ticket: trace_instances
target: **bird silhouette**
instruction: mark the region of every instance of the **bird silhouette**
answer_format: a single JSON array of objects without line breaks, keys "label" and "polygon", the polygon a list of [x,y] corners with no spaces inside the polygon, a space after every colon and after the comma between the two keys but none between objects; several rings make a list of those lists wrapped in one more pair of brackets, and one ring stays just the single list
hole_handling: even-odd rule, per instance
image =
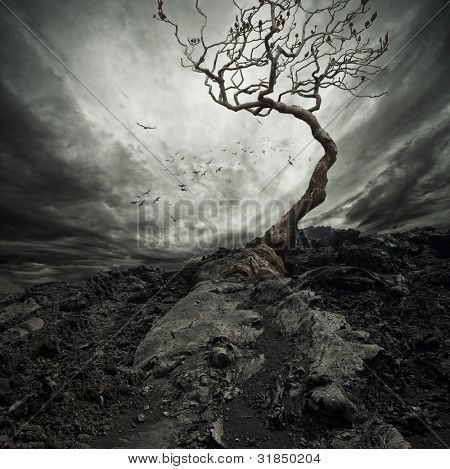
[{"label": "bird silhouette", "polygon": [[212,158],[210,161],[205,164],[209,165],[213,162]]},{"label": "bird silhouette", "polygon": [[151,193],[151,188],[149,188],[146,192],[142,193],[145,195],[149,195],[150,191]]},{"label": "bird silhouette", "polygon": [[172,215],[170,215],[171,219],[175,222],[179,221],[172,216]]},{"label": "bird silhouette", "polygon": [[139,203],[138,207],[140,207],[144,205],[146,201],[144,200],[143,200]]},{"label": "bird silhouette", "polygon": [[138,125],[144,129],[145,130],[154,130],[157,128],[155,127],[147,126],[143,125],[138,122],[137,121],[137,125]]},{"label": "bird silhouette", "polygon": [[200,176],[200,177],[205,176],[208,171],[209,170],[205,170]]},{"label": "bird silhouette", "polygon": [[138,201],[134,201],[130,202],[130,204],[134,205],[138,204]]},{"label": "bird silhouette", "polygon": [[216,171],[216,173],[221,172],[221,171],[223,168],[224,167],[219,167]]},{"label": "bird silhouette", "polygon": [[264,123],[262,122],[258,119],[257,118],[257,122],[262,125]]},{"label": "bird silhouette", "polygon": [[153,202],[153,204],[154,204],[159,201],[161,197],[157,197]]},{"label": "bird silhouette", "polygon": [[289,164],[292,165],[293,165],[293,160],[292,162],[291,156],[289,156],[288,161]]}]

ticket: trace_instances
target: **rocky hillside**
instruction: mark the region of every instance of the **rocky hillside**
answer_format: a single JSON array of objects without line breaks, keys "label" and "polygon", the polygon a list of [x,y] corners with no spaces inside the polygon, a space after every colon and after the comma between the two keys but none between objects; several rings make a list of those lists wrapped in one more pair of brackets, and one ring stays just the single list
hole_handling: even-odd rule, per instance
[{"label": "rocky hillside", "polygon": [[378,448],[443,447],[450,445],[449,359],[450,329],[450,234],[427,228],[406,232],[363,237],[359,232],[310,227],[300,233],[300,246],[283,264],[269,248],[222,249],[178,272],[167,273],[151,266],[103,273],[79,282],[42,284],[0,299],[0,443],[1,447],[40,448],[122,447],[127,448],[195,447],[254,448]]}]

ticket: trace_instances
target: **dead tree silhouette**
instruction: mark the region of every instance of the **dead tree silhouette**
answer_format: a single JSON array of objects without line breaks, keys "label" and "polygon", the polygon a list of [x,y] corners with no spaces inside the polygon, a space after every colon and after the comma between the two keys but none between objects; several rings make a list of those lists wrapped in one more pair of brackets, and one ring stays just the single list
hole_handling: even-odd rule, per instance
[{"label": "dead tree silhouette", "polygon": [[[323,148],[325,153],[316,165],[305,192],[286,214],[265,233],[263,241],[282,256],[295,245],[298,221],[325,200],[328,172],[336,160],[338,151],[336,143],[319,122],[315,115],[322,105],[322,91],[332,87],[348,92],[357,97],[376,97],[384,94],[365,95],[357,93],[361,85],[384,68],[374,64],[388,50],[388,34],[374,42],[366,35],[377,18],[377,12],[372,12],[367,0],[330,0],[323,2],[299,0],[265,0],[245,1],[246,7],[240,6],[237,0],[229,0],[236,12],[235,22],[224,33],[222,41],[210,43],[204,38],[209,19],[200,6],[199,0],[195,0],[195,9],[203,21],[197,37],[183,38],[178,23],[169,16],[164,0],[158,0],[155,19],[173,26],[175,37],[183,50],[182,66],[202,75],[212,101],[234,112],[247,111],[259,118],[264,118],[274,112],[291,115],[309,126],[313,137]],[[222,25],[215,25],[217,30]]]}]

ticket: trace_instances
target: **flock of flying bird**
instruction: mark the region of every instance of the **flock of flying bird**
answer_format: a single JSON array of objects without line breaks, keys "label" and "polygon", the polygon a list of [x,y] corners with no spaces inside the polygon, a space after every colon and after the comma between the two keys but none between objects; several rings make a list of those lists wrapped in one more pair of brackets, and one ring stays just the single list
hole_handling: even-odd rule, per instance
[{"label": "flock of flying bird", "polygon": [[[220,151],[232,156],[232,161],[227,163],[224,162],[216,165],[211,157],[212,149],[207,151],[207,161],[201,160],[198,156],[194,156],[183,154],[179,151],[165,160],[167,165],[164,171],[169,172],[174,176],[178,177],[192,175],[191,181],[196,182],[201,182],[201,178],[205,177],[209,174],[218,175],[225,169],[252,163],[257,165],[257,160],[261,157],[273,154],[277,152],[291,152],[290,148],[293,144],[288,143],[278,144],[274,144],[270,138],[266,137],[260,140],[265,145],[265,149],[258,151],[244,144],[240,141],[236,141],[230,148],[222,148]],[[140,194],[136,194],[136,200],[129,203],[139,208],[148,202],[154,205],[161,201],[161,196],[152,197],[146,198],[151,194],[152,188]],[[189,192],[189,188],[187,184],[182,183],[177,185],[181,192]],[[138,123],[136,124],[145,130],[156,130],[156,127],[148,126]],[[290,153],[287,160],[289,165],[294,165],[295,159]],[[171,219],[175,222],[179,221],[171,215]],[[258,118],[258,123],[263,124]],[[244,156],[247,157],[244,164]]]}]

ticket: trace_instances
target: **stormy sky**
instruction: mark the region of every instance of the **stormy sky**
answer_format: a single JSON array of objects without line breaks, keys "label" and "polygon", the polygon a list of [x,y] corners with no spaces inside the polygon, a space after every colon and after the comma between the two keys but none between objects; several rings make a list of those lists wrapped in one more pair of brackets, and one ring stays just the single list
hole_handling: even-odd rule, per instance
[{"label": "stormy sky", "polygon": [[[181,52],[167,27],[153,20],[154,0],[0,0],[0,217],[0,276],[22,286],[43,281],[75,279],[100,270],[144,263],[174,268],[218,243],[238,244],[267,228],[303,191],[321,151],[311,140],[308,128],[289,116],[272,115],[261,124],[247,112],[233,113],[211,102],[200,76],[180,67]],[[373,36],[390,33],[390,50],[380,61],[391,65],[369,86],[372,93],[388,90],[388,95],[377,99],[355,99],[340,91],[327,92],[317,117],[339,145],[338,161],[330,172],[327,201],[303,220],[302,225],[322,224],[371,232],[431,225],[445,229],[449,224],[449,90],[450,62],[448,53],[450,8],[446,7],[427,25],[430,19],[449,2],[442,0],[371,0],[372,8],[379,13]],[[231,0],[203,1],[216,34],[230,27]],[[185,22],[186,32],[195,25],[191,0],[165,0]],[[145,206],[139,210],[129,203],[151,188]],[[164,170],[174,155],[181,175],[177,177]],[[193,172],[212,160],[208,174],[200,179]],[[144,131],[136,123],[157,126],[156,131]],[[293,166],[287,165],[288,155],[297,155],[303,149]],[[187,183],[189,192],[180,192],[180,183]],[[26,29],[5,5],[36,34]]]}]

